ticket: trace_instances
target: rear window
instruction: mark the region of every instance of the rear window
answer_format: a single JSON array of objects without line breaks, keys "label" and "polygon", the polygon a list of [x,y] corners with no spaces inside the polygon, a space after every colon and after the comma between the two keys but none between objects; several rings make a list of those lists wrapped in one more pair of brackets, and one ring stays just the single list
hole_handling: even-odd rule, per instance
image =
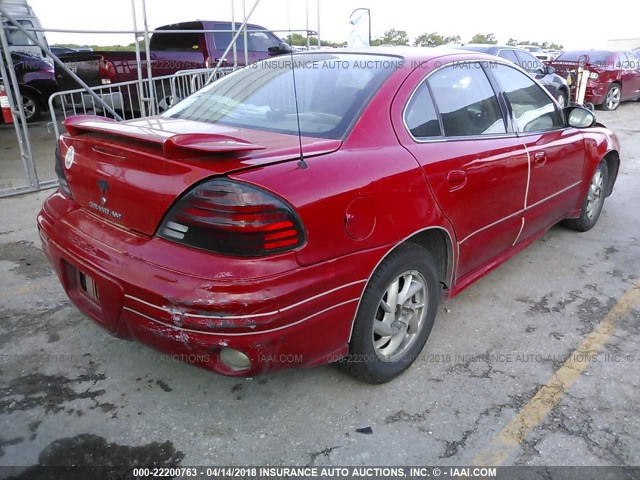
[{"label": "rear window", "polygon": [[[254,64],[211,84],[165,112],[162,116],[289,134],[298,134],[298,122],[302,134],[308,136],[335,139],[343,138],[364,107],[389,75],[403,64],[402,58],[383,55],[317,53],[279,57]],[[299,119],[296,113],[295,91],[297,92]]]},{"label": "rear window", "polygon": [[[197,50],[204,45],[204,35],[201,33],[154,33],[151,38],[150,43],[150,49],[160,51],[190,51]],[[168,30],[202,30],[203,26],[201,22],[190,22],[181,24],[169,25],[158,28],[157,31]]]},{"label": "rear window", "polygon": [[607,60],[610,56],[612,52],[604,51],[572,51],[568,52],[565,52],[559,55],[555,60],[556,61],[583,62],[595,65],[606,66]]}]

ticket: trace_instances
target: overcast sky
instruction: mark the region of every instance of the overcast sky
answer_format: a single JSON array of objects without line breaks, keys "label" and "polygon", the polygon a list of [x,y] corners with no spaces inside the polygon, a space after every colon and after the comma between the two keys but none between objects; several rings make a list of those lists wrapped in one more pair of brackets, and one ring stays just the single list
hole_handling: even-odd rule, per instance
[{"label": "overcast sky", "polygon": [[[503,0],[443,0],[435,2],[423,0],[320,0],[320,31],[322,40],[346,41],[350,32],[349,17],[354,8],[363,7],[371,9],[373,37],[382,36],[386,30],[393,28],[407,31],[412,41],[422,33],[437,32],[444,35],[460,35],[466,42],[476,33],[494,33],[502,44],[512,37],[521,40],[554,42],[564,44],[566,48],[603,48],[608,39],[633,38],[640,37],[640,1],[618,2],[597,0],[584,0],[573,2],[554,2]],[[96,30],[127,30],[133,27],[131,0],[112,0],[99,2],[92,0],[28,0],[45,28]],[[147,0],[148,23],[151,29],[165,24],[196,19],[231,20],[231,0]],[[261,0],[250,21],[272,29],[306,29],[307,4],[311,29],[318,29],[318,0]],[[50,33],[46,35],[50,43],[103,44],[128,44],[133,42],[133,37]],[[243,0],[236,0],[236,19],[241,21]],[[141,29],[141,0],[135,0],[138,7],[138,21]],[[253,5],[255,0],[246,0],[247,12]]]}]

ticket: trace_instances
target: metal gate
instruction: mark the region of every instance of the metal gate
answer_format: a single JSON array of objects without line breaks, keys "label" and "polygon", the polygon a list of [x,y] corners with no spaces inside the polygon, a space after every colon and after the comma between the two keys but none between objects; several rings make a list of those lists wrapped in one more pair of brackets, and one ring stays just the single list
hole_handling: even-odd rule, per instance
[{"label": "metal gate", "polygon": [[[2,47],[0,67],[1,84],[6,92],[6,99],[13,116],[13,125],[0,123],[0,198],[55,187],[57,182],[53,166],[53,153],[57,139],[63,131],[62,121],[69,115],[90,114],[110,116],[118,120],[160,113],[167,108],[212,81],[228,73],[233,68],[220,68],[220,63],[232,50],[235,66],[238,53],[235,40],[247,32],[246,25],[261,0],[255,0],[251,9],[247,13],[246,0],[241,0],[243,19],[235,29],[235,0],[230,0],[232,15],[232,40],[215,69],[186,70],[166,77],[152,77],[151,63],[147,62],[147,71],[143,72],[140,43],[144,45],[146,58],[151,58],[148,39],[150,34],[183,32],[172,30],[150,31],[147,26],[146,9],[146,0],[131,0],[134,30],[117,31],[62,30],[29,28],[18,22],[0,1],[0,43]],[[132,34],[135,40],[138,80],[116,84],[93,87],[88,86],[51,52],[47,44],[37,38],[36,32],[92,34]],[[18,32],[48,55],[56,64],[78,83],[79,89],[55,93],[49,97],[48,106],[52,121],[45,124],[28,124],[22,107],[23,101],[9,46],[8,34]],[[318,11],[318,31],[309,30],[309,0],[307,0],[307,29],[287,31],[318,35],[318,45],[320,44],[319,31],[320,0],[316,0]],[[141,2],[144,29],[138,29],[136,17],[136,1]],[[247,41],[244,54],[247,59]]]}]

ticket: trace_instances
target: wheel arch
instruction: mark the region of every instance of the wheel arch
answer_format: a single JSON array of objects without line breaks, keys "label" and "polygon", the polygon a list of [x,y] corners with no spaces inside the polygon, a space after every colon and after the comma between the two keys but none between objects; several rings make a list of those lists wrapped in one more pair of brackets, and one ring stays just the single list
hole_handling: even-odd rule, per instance
[{"label": "wheel arch", "polygon": [[46,102],[43,101],[42,94],[39,90],[33,87],[26,84],[20,84],[19,86],[19,90],[21,94],[27,93],[33,95],[41,108],[43,108],[44,107]]},{"label": "wheel arch", "polygon": [[604,156],[603,160],[606,162],[608,170],[608,183],[606,191],[606,196],[610,196],[612,192],[619,170],[620,162],[619,154],[616,150],[611,150]]},{"label": "wheel arch", "polygon": [[352,323],[348,341],[350,342],[352,337],[355,320],[361,304],[363,295],[370,283],[371,279],[381,263],[392,253],[404,244],[411,243],[422,247],[430,252],[437,267],[438,280],[444,289],[448,289],[452,286],[454,275],[455,255],[453,235],[445,228],[441,226],[432,226],[420,230],[394,245],[381,257],[370,273],[361,294]]}]

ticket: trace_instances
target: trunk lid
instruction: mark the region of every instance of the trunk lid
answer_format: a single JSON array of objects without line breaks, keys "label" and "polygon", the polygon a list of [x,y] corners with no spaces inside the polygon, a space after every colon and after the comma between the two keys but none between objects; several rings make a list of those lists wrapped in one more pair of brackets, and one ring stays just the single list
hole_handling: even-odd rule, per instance
[{"label": "trunk lid", "polygon": [[[65,123],[69,134],[62,137],[60,144],[60,157],[66,179],[74,199],[78,204],[99,216],[123,227],[148,235],[153,235],[168,209],[179,196],[195,184],[207,178],[250,168],[261,167],[278,162],[299,159],[299,136],[229,127],[177,119],[155,117],[124,122],[90,116],[69,117]],[[303,137],[302,141],[305,157],[321,155],[337,150],[342,142],[337,140]],[[68,153],[73,146],[73,155]]]}]

